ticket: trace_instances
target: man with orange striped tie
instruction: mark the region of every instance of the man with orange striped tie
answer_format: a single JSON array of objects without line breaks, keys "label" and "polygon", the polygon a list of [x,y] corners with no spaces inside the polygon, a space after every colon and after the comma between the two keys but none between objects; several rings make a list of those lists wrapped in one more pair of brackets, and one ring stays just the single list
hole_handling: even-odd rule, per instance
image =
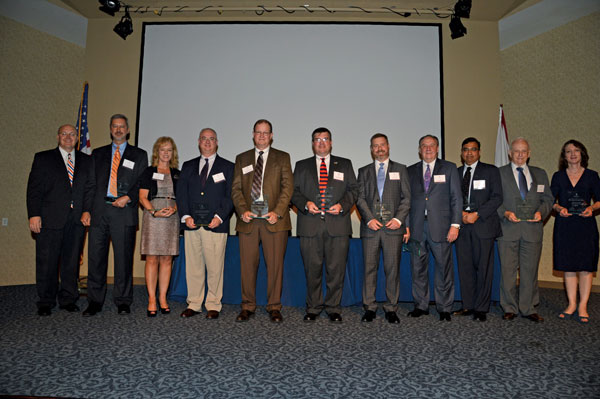
[{"label": "man with orange striped tie", "polygon": [[[307,312],[303,320],[310,322],[315,321],[321,312],[325,310],[331,322],[342,322],[341,310],[340,306],[345,275],[347,255],[349,247],[349,239],[352,234],[350,217],[351,209],[358,198],[358,188],[354,170],[350,160],[331,155],[332,141],[331,132],[326,128],[322,127],[314,130],[312,134],[312,148],[315,156],[297,162],[294,171],[294,193],[291,201],[298,208],[297,225],[297,234],[300,238],[300,246],[307,282]],[[322,273],[324,261],[327,291],[324,300],[322,290],[323,277]]]},{"label": "man with orange striped tie", "polygon": [[110,124],[111,144],[95,149],[92,154],[95,168],[96,187],[91,215],[91,221],[89,233],[88,264],[88,308],[82,313],[85,317],[92,316],[101,311],[107,291],[106,278],[108,263],[109,244],[112,240],[114,255],[114,282],[113,297],[119,314],[129,314],[133,296],[133,288],[132,273],[136,231],[138,224],[138,197],[140,176],[149,164],[146,151],[128,144],[129,130],[128,121],[126,115],[116,114],[111,117]]}]

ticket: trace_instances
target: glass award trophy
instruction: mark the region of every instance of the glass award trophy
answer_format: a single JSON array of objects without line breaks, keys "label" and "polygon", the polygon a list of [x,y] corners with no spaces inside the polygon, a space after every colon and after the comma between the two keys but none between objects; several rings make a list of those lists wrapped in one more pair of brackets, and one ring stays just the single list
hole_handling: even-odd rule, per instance
[{"label": "glass award trophy", "polygon": [[263,195],[263,199],[262,200],[258,198],[252,200],[251,208],[251,212],[257,216],[253,216],[254,219],[266,219],[269,211],[268,208],[268,199],[266,195]]},{"label": "glass award trophy", "polygon": [[331,186],[325,189],[323,196],[319,193],[316,197],[314,203],[319,209],[324,208],[324,211],[321,211],[320,215],[321,219],[325,219],[325,212],[330,209],[330,207],[334,205],[333,200],[333,195]]},{"label": "glass award trophy", "polygon": [[516,217],[522,221],[530,220],[534,218],[534,215],[537,208],[535,204],[530,200],[524,200],[520,198],[522,197],[517,197],[515,203],[516,201],[516,211],[515,213]]},{"label": "glass award trophy", "polygon": [[579,215],[584,212],[589,205],[584,199],[585,198],[581,197],[577,191],[567,191],[567,200],[568,204],[567,209],[569,213],[575,215]]},{"label": "glass award trophy", "polygon": [[211,222],[213,217],[212,216],[210,210],[206,204],[200,203],[194,203],[192,211],[192,215],[194,222],[197,226],[208,226]]},{"label": "glass award trophy", "polygon": [[385,226],[389,221],[393,218],[392,211],[388,209],[385,205],[381,203],[377,203],[375,206],[375,216],[377,220]]}]

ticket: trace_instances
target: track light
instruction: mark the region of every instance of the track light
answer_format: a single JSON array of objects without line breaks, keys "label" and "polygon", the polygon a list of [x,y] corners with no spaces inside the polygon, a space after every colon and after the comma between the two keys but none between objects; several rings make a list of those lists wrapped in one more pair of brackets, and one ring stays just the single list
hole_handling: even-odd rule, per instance
[{"label": "track light", "polygon": [[116,0],[98,0],[101,5],[100,10],[110,15],[111,16],[115,16],[115,13],[119,11],[120,7],[120,2]]},{"label": "track light", "polygon": [[454,39],[459,38],[463,36],[467,33],[467,30],[461,22],[460,18],[456,15],[452,15],[451,20],[449,25],[451,32],[451,38]]},{"label": "track light", "polygon": [[457,17],[462,18],[469,18],[472,4],[472,0],[458,0],[454,7],[454,13]]},{"label": "track light", "polygon": [[113,30],[124,40],[133,32],[133,27],[132,20],[129,13],[129,7],[126,6],[125,11],[125,15],[121,19],[119,23],[115,26]]}]

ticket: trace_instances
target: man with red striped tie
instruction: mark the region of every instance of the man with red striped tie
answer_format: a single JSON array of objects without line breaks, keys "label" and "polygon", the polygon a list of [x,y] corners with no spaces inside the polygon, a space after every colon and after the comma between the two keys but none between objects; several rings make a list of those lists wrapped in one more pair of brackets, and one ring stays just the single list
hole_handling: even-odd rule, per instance
[{"label": "man with red striped tie", "polygon": [[[321,312],[325,310],[331,322],[342,322],[341,309],[341,301],[349,242],[352,231],[350,217],[351,209],[357,200],[358,188],[354,171],[350,160],[331,155],[332,141],[331,132],[326,128],[322,127],[314,130],[312,134],[312,148],[315,155],[297,162],[294,172],[294,192],[291,202],[298,208],[297,227],[297,234],[300,238],[301,253],[304,264],[307,283],[307,312],[303,320],[310,322],[315,321]],[[323,300],[322,286],[323,280],[322,272],[324,261],[327,291]]]}]

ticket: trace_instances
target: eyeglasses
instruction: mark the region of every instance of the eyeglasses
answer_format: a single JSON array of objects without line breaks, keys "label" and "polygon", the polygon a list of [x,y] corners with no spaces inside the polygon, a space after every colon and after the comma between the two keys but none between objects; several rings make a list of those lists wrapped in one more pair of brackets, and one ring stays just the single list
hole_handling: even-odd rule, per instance
[{"label": "eyeglasses", "polygon": [[315,138],[314,137],[313,142],[318,143],[326,143],[330,141],[330,138],[326,137],[322,137],[324,138]]},{"label": "eyeglasses", "polygon": [[73,132],[60,132],[59,135],[61,135],[63,137],[76,137],[77,135],[77,133]]},{"label": "eyeglasses", "polygon": [[263,136],[267,136],[271,134],[273,132],[262,132],[254,131],[253,133],[256,135]]}]

